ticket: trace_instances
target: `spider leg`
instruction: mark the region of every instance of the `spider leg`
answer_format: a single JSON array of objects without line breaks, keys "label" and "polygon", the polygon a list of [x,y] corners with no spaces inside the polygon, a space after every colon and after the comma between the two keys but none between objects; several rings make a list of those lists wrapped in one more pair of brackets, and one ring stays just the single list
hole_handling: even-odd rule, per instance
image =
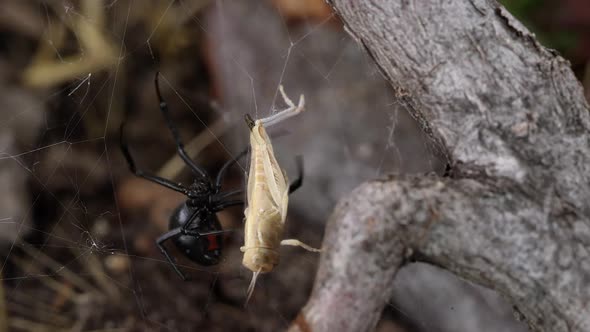
[{"label": "spider leg", "polygon": [[163,245],[164,242],[182,233],[182,228],[178,227],[166,233],[159,237],[156,241],[157,246],[168,262],[173,268],[178,275],[180,276],[183,281],[187,280],[186,276],[182,273],[173,260],[166,249]]},{"label": "spider leg", "polygon": [[[180,230],[181,234],[186,235],[200,236],[201,235],[209,235],[218,232],[222,233],[224,231],[215,231],[207,233],[201,233],[190,230],[190,226],[194,223],[194,221],[198,219],[197,216],[200,212],[200,210],[196,209],[192,214],[189,219],[185,224],[180,227],[181,231]],[[215,206],[213,211],[219,211],[221,210],[217,210]]]},{"label": "spider leg", "polygon": [[302,248],[308,251],[315,252],[320,252],[323,250],[316,248],[314,248],[296,239],[285,239],[280,242],[280,245],[297,246]]},{"label": "spider leg", "polygon": [[159,83],[159,72],[156,72],[155,81],[155,86],[157,95],[159,102],[159,107],[165,118],[168,126],[175,141],[177,147],[177,151],[179,155],[183,160],[191,169],[193,171],[201,177],[207,179],[208,179],[208,174],[204,169],[200,167],[192,160],[184,149],[184,144],[181,139],[177,128],[173,122],[171,118],[168,110],[168,106],[166,102],[162,97],[160,92]]},{"label": "spider leg", "polygon": [[242,205],[244,204],[243,200],[231,200],[229,201],[221,202],[215,206],[214,205],[213,209],[215,212],[223,210],[226,208],[231,206]]},{"label": "spider leg", "polygon": [[226,192],[223,192],[215,196],[214,196],[213,200],[216,201],[220,201],[224,198],[226,198],[235,195],[240,194],[244,192],[244,189],[242,188],[240,189],[238,189]]},{"label": "spider leg", "polygon": [[186,234],[186,232],[195,220],[197,220],[197,215],[202,211],[199,209],[195,209],[191,215],[187,222],[186,222],[180,227],[181,229],[182,234]]},{"label": "spider leg", "polygon": [[[265,118],[259,119],[260,122],[267,128],[278,123],[283,121],[304,111],[305,107],[305,103],[304,96],[300,95],[298,106],[294,104],[285,93],[282,85],[280,85],[279,90],[282,95],[284,102],[290,107],[286,109]],[[251,130],[250,124],[251,118],[246,120]]]},{"label": "spider leg", "polygon": [[291,194],[301,187],[303,181],[304,175],[303,160],[302,156],[298,155],[295,159],[298,170],[298,178],[290,184],[289,190],[289,194]]},{"label": "spider leg", "polygon": [[153,182],[168,188],[175,191],[182,193],[186,195],[188,192],[188,190],[182,186],[172,182],[168,180],[145,172],[136,168],[135,162],[131,153],[128,145],[125,139],[124,132],[125,122],[120,125],[120,144],[121,150],[128,164],[130,171],[139,177]]},{"label": "spider leg", "polygon": [[221,188],[221,184],[224,176],[228,168],[235,163],[241,158],[248,152],[248,148],[247,148],[242,151],[234,158],[226,162],[221,168],[217,175],[215,187],[216,194]]},{"label": "spider leg", "polygon": [[193,230],[187,230],[182,233],[188,235],[192,236],[199,237],[214,235],[218,235],[235,231],[234,229],[230,229],[228,230],[224,230],[205,232],[201,232]]}]

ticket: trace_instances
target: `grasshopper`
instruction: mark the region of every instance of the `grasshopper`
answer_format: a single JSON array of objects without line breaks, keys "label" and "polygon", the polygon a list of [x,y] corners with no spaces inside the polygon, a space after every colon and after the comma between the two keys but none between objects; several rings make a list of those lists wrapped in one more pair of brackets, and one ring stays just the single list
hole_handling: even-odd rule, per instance
[{"label": "grasshopper", "polygon": [[[247,114],[245,119],[250,131],[251,157],[247,189],[247,199],[248,205],[244,213],[246,217],[245,226],[245,245],[239,249],[244,253],[242,264],[254,273],[247,292],[247,303],[253,292],[259,274],[270,272],[279,262],[279,245],[299,246],[309,251],[320,252],[320,250],[311,247],[295,239],[288,239],[282,240],[288,205],[288,195],[299,187],[301,183],[301,179],[290,186],[285,172],[279,165],[274,155],[272,144],[265,128],[303,112],[305,103],[303,94],[300,97],[298,105],[294,104],[286,95],[281,85],[279,90],[288,108],[273,115],[255,121]],[[298,161],[300,171],[302,168],[302,160],[299,156]]]}]

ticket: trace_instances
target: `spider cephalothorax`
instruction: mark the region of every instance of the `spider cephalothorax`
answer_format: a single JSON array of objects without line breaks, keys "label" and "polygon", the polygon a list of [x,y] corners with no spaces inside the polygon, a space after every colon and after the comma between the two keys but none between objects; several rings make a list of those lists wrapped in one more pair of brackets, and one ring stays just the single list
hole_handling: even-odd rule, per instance
[{"label": "spider cephalothorax", "polygon": [[187,154],[177,129],[170,117],[167,105],[161,96],[158,83],[159,72],[155,78],[155,85],[160,109],[175,140],[178,154],[192,171],[195,177],[193,183],[187,187],[137,169],[133,158],[124,137],[124,124],[121,125],[121,149],[130,169],[135,175],[181,193],[187,196],[187,200],[176,209],[170,218],[169,231],[161,236],[156,241],[157,246],[180,277],[186,279],[185,275],[179,269],[163,245],[165,241],[172,239],[178,249],[188,258],[197,263],[204,265],[213,265],[219,262],[222,250],[222,236],[223,230],[217,218],[215,213],[220,211],[230,206],[244,204],[241,199],[227,199],[231,197],[243,193],[243,188],[221,193],[221,184],[227,169],[241,157],[246,154],[247,150],[242,151],[238,156],[224,164],[219,171],[214,183],[205,170],[196,164]]},{"label": "spider cephalothorax", "polygon": [[212,197],[210,196],[216,192],[212,187],[210,181],[201,179],[195,179],[192,184],[188,188],[189,192],[187,194],[188,197],[197,200],[201,200],[204,198]]}]

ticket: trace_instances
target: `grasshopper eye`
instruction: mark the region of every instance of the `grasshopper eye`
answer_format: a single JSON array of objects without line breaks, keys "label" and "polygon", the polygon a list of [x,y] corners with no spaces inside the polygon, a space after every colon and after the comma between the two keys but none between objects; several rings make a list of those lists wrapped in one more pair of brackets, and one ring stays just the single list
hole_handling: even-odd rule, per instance
[{"label": "grasshopper eye", "polygon": [[254,128],[255,124],[255,122],[249,114],[246,114],[245,117],[245,121],[249,129],[252,130]]}]

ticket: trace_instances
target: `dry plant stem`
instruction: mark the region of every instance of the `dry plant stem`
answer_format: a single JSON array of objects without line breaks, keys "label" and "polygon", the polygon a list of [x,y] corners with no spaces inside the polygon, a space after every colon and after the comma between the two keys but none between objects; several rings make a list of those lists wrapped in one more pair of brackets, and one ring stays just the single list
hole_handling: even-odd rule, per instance
[{"label": "dry plant stem", "polygon": [[[29,306],[13,302],[8,302],[8,306],[10,307],[11,316],[8,322],[10,323],[14,316],[23,317],[27,317],[35,320],[39,322],[49,323],[64,327],[73,325],[68,317],[55,312],[50,311],[34,310]],[[8,331],[7,329],[2,331]]]},{"label": "dry plant stem", "polygon": [[590,331],[590,117],[582,89],[565,60],[541,46],[525,28],[494,1],[466,0],[442,2],[430,0],[420,1],[330,0],[350,32],[374,58],[396,91],[398,96],[452,166],[452,178],[418,176],[394,178],[366,183],[339,203],[329,222],[324,242],[325,249],[311,298],[291,330],[314,331],[368,331],[374,328],[392,289],[393,277],[408,256],[446,268],[460,277],[501,292],[514,306],[516,316],[528,324],[530,331]]},{"label": "dry plant stem", "polygon": [[[73,290],[69,288],[64,284],[52,278],[47,277],[46,275],[42,274],[44,263],[41,267],[37,262],[31,261],[27,261],[14,255],[10,258],[15,264],[24,271],[28,271],[28,275],[24,277],[26,278],[32,277],[35,275],[33,274],[42,275],[39,279],[41,283],[67,299],[68,300],[73,301],[78,294]],[[41,302],[38,299],[37,302]]]},{"label": "dry plant stem", "polygon": [[104,292],[103,294],[107,295],[112,301],[120,301],[121,297],[121,294],[118,287],[108,275],[104,269],[101,261],[95,255],[89,254],[86,262],[84,265],[84,269],[88,271],[91,276]]},{"label": "dry plant stem", "polygon": [[[91,249],[85,249],[91,252],[84,252],[77,248],[71,247],[70,250],[76,257],[86,256],[83,266],[84,268],[100,287],[100,288],[112,301],[119,301],[121,297],[121,293],[103,268],[103,263],[92,253]],[[68,238],[65,232],[60,226],[55,232],[64,238]]]},{"label": "dry plant stem", "polygon": [[45,323],[40,323],[23,319],[16,317],[12,317],[10,320],[10,327],[15,330],[20,331],[42,331],[65,332],[70,330],[64,329],[56,326]]},{"label": "dry plant stem", "polygon": [[[87,281],[73,272],[65,266],[62,265],[50,257],[38,250],[31,246],[24,245],[20,247],[25,252],[32,258],[37,261],[40,265],[44,266],[53,270],[53,273],[62,277],[70,282],[77,287],[84,291],[88,293],[96,294],[98,296],[102,296],[102,292],[101,292]],[[41,278],[42,281],[46,278]]]},{"label": "dry plant stem", "polygon": [[27,306],[30,308],[37,308],[32,311],[41,310],[46,312],[57,311],[55,307],[50,304],[45,302],[45,299],[41,299],[37,296],[32,295],[23,291],[19,291],[13,290],[10,294],[10,300],[16,303],[19,303]]},{"label": "dry plant stem", "polygon": [[[55,50],[52,45],[46,45],[44,39],[34,62],[23,72],[23,80],[26,85],[33,87],[46,87],[55,85],[108,68],[117,62],[116,48],[103,32],[104,24],[104,10],[97,1],[85,0],[81,2],[83,15],[75,15],[70,18],[64,19],[64,23],[70,30],[75,32],[79,39],[79,43],[83,53],[66,57],[62,60],[54,59]],[[62,28],[56,28],[60,33],[56,41],[58,45],[62,43],[65,36]]]}]

